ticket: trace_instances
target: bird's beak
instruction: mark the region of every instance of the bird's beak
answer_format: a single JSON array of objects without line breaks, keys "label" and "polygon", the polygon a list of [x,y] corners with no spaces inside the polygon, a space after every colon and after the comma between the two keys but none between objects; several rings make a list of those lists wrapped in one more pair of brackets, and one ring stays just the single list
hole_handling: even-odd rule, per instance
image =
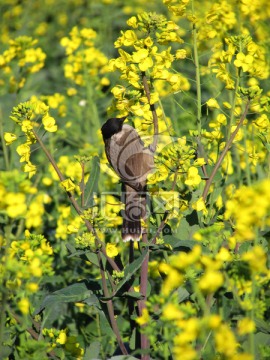
[{"label": "bird's beak", "polygon": [[129,116],[125,116],[119,119],[123,124],[124,122],[127,118]]}]

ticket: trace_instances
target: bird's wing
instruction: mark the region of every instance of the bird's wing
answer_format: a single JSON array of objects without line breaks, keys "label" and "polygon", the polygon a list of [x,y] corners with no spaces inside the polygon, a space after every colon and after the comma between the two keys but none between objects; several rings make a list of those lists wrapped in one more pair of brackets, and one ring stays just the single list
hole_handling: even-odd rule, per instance
[{"label": "bird's wing", "polygon": [[110,151],[106,153],[110,163],[123,182],[129,185],[138,191],[142,191],[146,184],[146,180],[147,176],[154,167],[153,155],[149,149],[145,148],[143,143],[136,130],[132,127],[128,125],[123,125],[122,131],[112,136],[108,141],[110,141],[109,147]]}]

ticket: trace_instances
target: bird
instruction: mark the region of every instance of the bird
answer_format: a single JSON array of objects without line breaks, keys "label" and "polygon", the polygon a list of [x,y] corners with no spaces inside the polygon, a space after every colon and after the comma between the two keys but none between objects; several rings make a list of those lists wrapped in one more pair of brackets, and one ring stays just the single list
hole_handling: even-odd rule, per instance
[{"label": "bird", "polygon": [[145,215],[145,206],[142,201],[146,196],[147,175],[154,170],[154,154],[151,147],[145,147],[141,138],[135,128],[130,125],[124,123],[127,116],[119,118],[111,118],[106,121],[101,128],[105,149],[106,156],[110,164],[122,182],[122,199],[125,204],[125,208],[122,214],[123,219],[122,230],[122,238],[124,242],[129,241],[139,241],[142,233],[141,224],[141,220]]}]

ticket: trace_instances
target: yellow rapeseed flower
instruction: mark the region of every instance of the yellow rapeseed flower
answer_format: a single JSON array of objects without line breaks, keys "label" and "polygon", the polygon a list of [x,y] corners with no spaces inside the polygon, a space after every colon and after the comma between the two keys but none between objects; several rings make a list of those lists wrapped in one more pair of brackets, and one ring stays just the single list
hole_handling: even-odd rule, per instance
[{"label": "yellow rapeseed flower", "polygon": [[195,245],[191,251],[187,253],[183,252],[179,252],[179,254],[171,257],[171,259],[170,264],[177,269],[182,271],[186,269],[188,267],[196,263],[197,263],[201,256],[202,250],[201,246],[199,245]]},{"label": "yellow rapeseed flower", "polygon": [[210,98],[206,103],[208,107],[208,108],[213,109],[219,109],[220,107],[216,99],[212,98]]},{"label": "yellow rapeseed flower", "polygon": [[134,16],[133,16],[127,20],[127,25],[133,28],[137,28],[138,27],[137,18]]},{"label": "yellow rapeseed flower", "polygon": [[243,71],[245,72],[249,71],[251,67],[254,60],[253,56],[249,55],[245,55],[245,54],[241,52],[237,54],[236,59],[235,61],[234,59],[234,65],[237,67],[242,67]]},{"label": "yellow rapeseed flower", "polygon": [[33,175],[35,175],[37,170],[36,166],[29,161],[24,165],[23,164],[22,170],[27,173],[28,173],[30,179]]},{"label": "yellow rapeseed flower", "polygon": [[17,138],[17,136],[15,134],[6,132],[4,134],[4,138],[6,145],[9,145],[13,143]]},{"label": "yellow rapeseed flower", "polygon": [[16,149],[16,152],[21,156],[20,161],[21,162],[25,162],[29,161],[30,157],[30,152],[31,150],[29,145],[27,144],[23,144],[19,145]]},{"label": "yellow rapeseed flower", "polygon": [[109,257],[112,258],[118,255],[119,252],[115,244],[107,243],[106,246],[106,252]]},{"label": "yellow rapeseed flower", "polygon": [[6,194],[5,199],[5,203],[7,215],[11,218],[15,218],[19,216],[21,216],[25,214],[27,209],[26,200],[26,195],[22,193],[17,193],[11,192]]},{"label": "yellow rapeseed flower", "polygon": [[254,332],[256,328],[254,321],[248,318],[242,318],[244,319],[240,319],[237,324],[237,331],[240,336],[248,334]]},{"label": "yellow rapeseed flower", "polygon": [[199,198],[196,202],[192,204],[192,208],[196,210],[197,211],[203,211],[203,214],[206,215],[208,213],[207,209],[205,205],[205,203],[202,197],[200,198]]},{"label": "yellow rapeseed flower", "polygon": [[62,345],[66,343],[67,342],[67,338],[66,331],[64,330],[60,330],[60,332],[56,340],[56,343],[58,343]]},{"label": "yellow rapeseed flower", "polygon": [[136,322],[141,326],[145,325],[146,324],[150,321],[150,316],[147,309],[145,308],[143,308],[142,313],[142,315],[136,319]]},{"label": "yellow rapeseed flower", "polygon": [[61,182],[62,187],[67,191],[69,192],[72,191],[76,188],[76,186],[72,180],[70,179],[65,179],[65,180]]},{"label": "yellow rapeseed flower", "polygon": [[23,313],[21,314],[27,315],[29,313],[30,303],[28,299],[27,298],[23,298],[18,302],[18,306],[19,310]]},{"label": "yellow rapeseed flower", "polygon": [[[163,283],[162,290],[162,292],[165,296],[170,294],[171,291],[177,288],[184,283],[184,276],[178,271],[174,269],[169,266],[167,276]],[[162,272],[162,267],[160,269]]]},{"label": "yellow rapeseed flower", "polygon": [[47,115],[42,118],[42,122],[44,126],[44,129],[49,132],[56,132],[58,128],[56,124],[55,123],[55,119],[52,117],[48,115]]},{"label": "yellow rapeseed flower", "polygon": [[31,292],[32,293],[34,293],[38,291],[39,289],[39,287],[37,283],[31,282],[29,283],[27,283],[26,286],[27,290]]},{"label": "yellow rapeseed flower", "polygon": [[219,289],[223,284],[224,282],[224,278],[222,274],[218,271],[214,270],[206,270],[206,271],[200,279],[199,282],[199,288],[205,293],[212,293]]},{"label": "yellow rapeseed flower", "polygon": [[183,318],[184,317],[184,313],[174,304],[170,303],[166,305],[165,305],[164,309],[163,307],[162,316],[167,320],[178,320]]},{"label": "yellow rapeseed flower", "polygon": [[193,166],[188,169],[187,178],[185,181],[185,184],[189,186],[196,186],[200,184],[201,180],[201,178],[199,174],[198,173],[198,169],[195,167]]},{"label": "yellow rapeseed flower", "polygon": [[234,355],[236,354],[237,348],[238,347],[236,339],[234,333],[232,332],[227,324],[223,324],[216,330],[215,335],[216,350],[222,354],[227,358],[229,358]]}]

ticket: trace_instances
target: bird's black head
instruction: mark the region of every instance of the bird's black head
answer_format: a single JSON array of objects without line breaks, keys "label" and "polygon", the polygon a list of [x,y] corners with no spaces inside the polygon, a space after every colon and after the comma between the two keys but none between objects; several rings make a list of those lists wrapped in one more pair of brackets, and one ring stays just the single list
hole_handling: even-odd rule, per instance
[{"label": "bird's black head", "polygon": [[126,118],[126,115],[125,117],[119,118],[111,118],[106,121],[101,128],[102,135],[104,140],[106,140],[110,138],[115,134],[121,131],[122,129],[123,123]]}]

